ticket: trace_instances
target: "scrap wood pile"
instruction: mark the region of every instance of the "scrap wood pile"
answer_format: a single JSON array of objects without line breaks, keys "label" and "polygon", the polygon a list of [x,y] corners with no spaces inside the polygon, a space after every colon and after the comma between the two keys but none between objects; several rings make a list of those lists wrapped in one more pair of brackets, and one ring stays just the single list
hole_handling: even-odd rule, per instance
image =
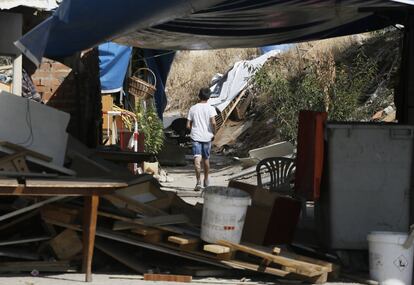
[{"label": "scrap wood pile", "polygon": [[[141,274],[154,270],[197,275],[195,271],[189,270],[194,267],[193,262],[224,270],[258,272],[279,277],[302,280],[317,283],[326,282],[328,274],[332,271],[332,264],[306,257],[278,248],[264,248],[259,246],[235,244],[227,241],[219,241],[215,244],[206,244],[200,238],[200,230],[202,211],[202,205],[198,204],[194,206],[186,203],[173,192],[160,190],[162,186],[152,176],[144,174],[139,176],[130,176],[129,186],[102,197],[98,214],[97,239],[95,244],[96,254],[104,255],[118,261],[127,268]],[[0,252],[1,258],[0,271],[5,272],[25,271],[56,272],[78,271],[81,262],[82,246],[81,240],[83,207],[81,199],[76,197],[30,198],[24,197],[17,198],[2,198],[1,209],[4,213],[21,210],[20,214],[0,222],[0,233],[2,237]],[[113,176],[120,170],[118,166],[107,161],[102,165],[103,161],[95,157],[92,152],[71,139],[67,149],[73,170],[82,176],[94,175],[103,177],[109,174],[104,169],[110,169]],[[184,267],[174,263],[160,265],[167,255],[192,261]],[[151,253],[165,256],[147,263],[151,258],[142,258],[142,254],[151,255]]]}]

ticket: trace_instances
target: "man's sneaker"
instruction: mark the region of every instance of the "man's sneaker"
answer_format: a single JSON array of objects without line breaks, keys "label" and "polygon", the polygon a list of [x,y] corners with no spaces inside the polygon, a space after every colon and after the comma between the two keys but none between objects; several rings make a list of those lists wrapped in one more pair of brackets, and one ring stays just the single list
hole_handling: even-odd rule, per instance
[{"label": "man's sneaker", "polygon": [[204,187],[208,187],[210,184],[210,183],[209,179],[205,179],[204,182]]},{"label": "man's sneaker", "polygon": [[202,190],[202,186],[200,181],[198,181],[195,187],[194,191],[201,191]]}]

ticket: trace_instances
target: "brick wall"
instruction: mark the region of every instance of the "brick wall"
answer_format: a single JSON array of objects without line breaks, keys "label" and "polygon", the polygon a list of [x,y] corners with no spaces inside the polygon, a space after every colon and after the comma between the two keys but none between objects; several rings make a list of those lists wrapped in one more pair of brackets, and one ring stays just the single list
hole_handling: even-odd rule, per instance
[{"label": "brick wall", "polygon": [[32,76],[32,78],[37,90],[41,94],[45,104],[71,114],[71,119],[67,131],[72,135],[91,147],[97,146],[100,136],[101,112],[101,106],[98,59],[96,50],[91,50],[79,58],[76,63],[77,68],[75,70],[59,62],[45,58],[38,69]]}]

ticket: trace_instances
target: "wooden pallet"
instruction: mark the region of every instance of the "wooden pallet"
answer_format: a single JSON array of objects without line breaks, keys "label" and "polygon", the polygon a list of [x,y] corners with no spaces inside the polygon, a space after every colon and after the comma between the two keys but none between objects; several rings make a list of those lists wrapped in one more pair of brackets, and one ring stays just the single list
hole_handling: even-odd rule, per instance
[{"label": "wooden pallet", "polygon": [[[323,262],[316,262],[316,260],[309,258],[300,258],[300,256],[291,254],[291,257],[279,255],[281,249],[277,248],[271,253],[260,250],[247,246],[233,243],[226,241],[218,241],[217,244],[228,248],[232,251],[239,251],[261,259],[261,261],[253,267],[252,264],[237,260],[223,261],[225,264],[233,263],[243,268],[271,274],[283,277],[287,277],[288,276],[296,279],[300,279],[320,284],[327,282],[328,273],[332,271],[332,264]],[[275,265],[276,267],[270,266]]]}]

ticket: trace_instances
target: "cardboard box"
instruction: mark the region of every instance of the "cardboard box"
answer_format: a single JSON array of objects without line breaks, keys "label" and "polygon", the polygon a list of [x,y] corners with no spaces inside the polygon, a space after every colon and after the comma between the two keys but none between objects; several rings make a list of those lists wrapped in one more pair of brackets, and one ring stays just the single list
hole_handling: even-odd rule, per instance
[{"label": "cardboard box", "polygon": [[252,204],[247,211],[242,237],[242,242],[247,242],[260,245],[270,245],[292,243],[294,235],[299,218],[301,209],[301,204],[299,200],[284,196],[274,192],[270,192],[257,186],[236,181],[230,181],[229,186],[248,192],[252,198]]}]

